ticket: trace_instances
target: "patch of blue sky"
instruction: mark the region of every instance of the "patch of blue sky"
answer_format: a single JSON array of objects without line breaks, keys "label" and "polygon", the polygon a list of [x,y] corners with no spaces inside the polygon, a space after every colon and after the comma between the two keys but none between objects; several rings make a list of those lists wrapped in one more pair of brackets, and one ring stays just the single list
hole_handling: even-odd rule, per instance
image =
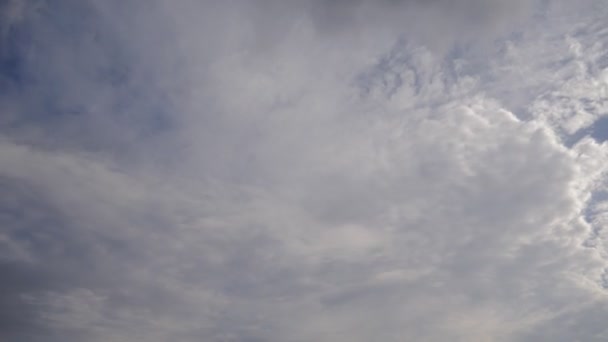
[{"label": "patch of blue sky", "polygon": [[589,128],[590,132],[590,136],[599,143],[604,142],[608,140],[608,115],[601,117],[595,121],[591,127]]},{"label": "patch of blue sky", "polygon": [[5,121],[0,129],[3,133],[19,137],[23,131],[34,129],[42,133],[43,141],[37,142],[46,146],[51,139],[54,143],[74,145],[84,149],[115,148],[122,144],[131,144],[139,140],[151,138],[173,128],[170,112],[170,102],[162,89],[141,80],[154,78],[154,74],[142,76],[133,48],[122,39],[118,31],[112,27],[112,21],[81,2],[66,1],[27,14],[36,17],[33,21],[27,17],[7,29],[0,56],[0,102],[18,104],[18,114]]}]

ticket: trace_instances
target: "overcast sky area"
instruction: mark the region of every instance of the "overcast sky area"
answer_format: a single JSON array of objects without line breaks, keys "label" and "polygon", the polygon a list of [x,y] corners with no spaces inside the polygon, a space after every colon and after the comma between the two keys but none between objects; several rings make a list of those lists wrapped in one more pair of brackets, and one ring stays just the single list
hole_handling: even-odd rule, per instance
[{"label": "overcast sky area", "polygon": [[608,2],[602,0],[83,0],[0,0],[0,340],[8,342],[176,342],[559,341],[608,341]]}]

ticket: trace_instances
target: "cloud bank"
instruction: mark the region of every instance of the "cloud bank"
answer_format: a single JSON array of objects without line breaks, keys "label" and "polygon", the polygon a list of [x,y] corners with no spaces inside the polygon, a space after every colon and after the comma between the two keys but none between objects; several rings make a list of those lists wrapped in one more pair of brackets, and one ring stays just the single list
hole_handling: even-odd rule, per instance
[{"label": "cloud bank", "polygon": [[0,6],[0,273],[0,338],[9,341],[463,341],[606,341],[608,279],[606,173],[608,158],[605,123],[608,94],[608,33],[603,24],[608,8],[600,1],[585,0],[575,6],[565,1],[349,1],[311,0],[295,2],[263,1],[58,1],[11,0]]}]

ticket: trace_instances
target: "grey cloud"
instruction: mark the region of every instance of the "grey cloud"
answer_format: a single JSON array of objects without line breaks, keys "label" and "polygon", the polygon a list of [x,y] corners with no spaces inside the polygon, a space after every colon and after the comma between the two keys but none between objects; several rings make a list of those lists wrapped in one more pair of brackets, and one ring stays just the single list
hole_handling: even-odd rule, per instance
[{"label": "grey cloud", "polygon": [[311,2],[311,10],[312,16],[322,32],[341,32],[345,33],[373,28],[380,28],[392,30],[400,33],[407,38],[437,49],[445,49],[455,42],[465,42],[469,40],[492,40],[498,36],[508,34],[518,30],[518,25],[530,19],[538,10],[539,2],[531,1],[512,1],[508,2],[499,0],[485,1],[474,0],[450,1],[387,0],[383,1],[344,1],[320,0]]},{"label": "grey cloud", "polygon": [[[583,104],[581,93],[590,94],[588,112],[595,121],[602,108],[603,50],[590,42],[601,36],[595,20],[587,20],[592,7],[577,8],[556,0],[539,7],[524,1],[388,1],[220,2],[183,0],[147,2],[96,1],[28,2],[18,13],[2,43],[20,68],[0,70],[7,95],[0,99],[0,108],[7,109],[0,128],[0,269],[3,279],[0,297],[0,338],[12,341],[242,341],[565,340],[600,340],[604,329],[606,294],[601,282],[607,268],[602,196],[608,147],[587,137],[572,145],[565,145],[560,127],[568,126],[568,116],[559,111],[561,103]],[[590,31],[576,38],[581,53],[559,64],[568,46],[573,21]],[[528,116],[510,112],[526,107]],[[504,36],[516,28],[522,35]]]}]

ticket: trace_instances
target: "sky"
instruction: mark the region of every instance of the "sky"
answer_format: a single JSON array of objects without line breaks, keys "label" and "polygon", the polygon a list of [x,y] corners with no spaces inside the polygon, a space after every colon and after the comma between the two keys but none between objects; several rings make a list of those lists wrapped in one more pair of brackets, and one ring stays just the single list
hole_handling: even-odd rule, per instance
[{"label": "sky", "polygon": [[608,3],[603,0],[287,0],[0,0],[0,340],[10,342],[183,342],[544,341],[608,341],[608,297]]}]

